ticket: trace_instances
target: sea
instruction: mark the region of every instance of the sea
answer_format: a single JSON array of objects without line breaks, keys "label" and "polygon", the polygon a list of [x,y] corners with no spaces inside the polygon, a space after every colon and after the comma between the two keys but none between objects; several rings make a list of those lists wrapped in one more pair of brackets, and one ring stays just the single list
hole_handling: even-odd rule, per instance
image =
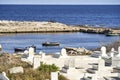
[{"label": "sea", "polygon": [[[0,5],[0,20],[20,21],[53,21],[63,23],[69,25],[81,25],[98,27],[115,28],[120,28],[120,5]],[[111,43],[117,40],[120,40],[120,36],[109,37],[102,34],[90,34],[77,32],[75,33],[38,33],[20,34],[6,34],[2,36],[0,36],[0,44],[2,45],[3,49],[2,51],[13,53],[15,48],[23,47],[22,48],[29,46],[34,45],[37,47],[37,52],[41,51],[41,50],[47,53],[51,53],[60,52],[61,48],[68,47],[84,47],[88,49],[92,49],[102,46],[100,45]],[[46,47],[42,46],[42,43],[47,41],[52,42],[60,42],[60,46],[56,47]]]}]

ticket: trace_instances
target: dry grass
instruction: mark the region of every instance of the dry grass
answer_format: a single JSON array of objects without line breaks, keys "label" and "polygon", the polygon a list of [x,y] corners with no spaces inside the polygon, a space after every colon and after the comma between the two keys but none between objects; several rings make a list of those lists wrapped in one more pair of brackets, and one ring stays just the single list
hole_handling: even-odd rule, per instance
[{"label": "dry grass", "polygon": [[[50,79],[50,73],[49,72],[45,72],[38,70],[34,70],[33,71],[32,66],[25,62],[23,62],[20,60],[20,56],[16,55],[18,56],[10,54],[6,53],[5,53],[1,55],[0,56],[0,73],[4,71],[4,73],[5,71],[10,80],[43,80]],[[9,69],[13,67],[17,67],[15,66],[22,66],[24,69],[24,73],[22,74],[23,73],[11,74],[9,73]],[[61,75],[59,75],[59,80],[68,80],[68,79]]]}]

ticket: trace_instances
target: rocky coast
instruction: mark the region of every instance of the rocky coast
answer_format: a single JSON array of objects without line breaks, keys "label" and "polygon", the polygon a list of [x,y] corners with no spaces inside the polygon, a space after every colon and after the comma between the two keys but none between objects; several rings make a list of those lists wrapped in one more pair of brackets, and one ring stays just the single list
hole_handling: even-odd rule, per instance
[{"label": "rocky coast", "polygon": [[78,32],[91,33],[104,34],[110,31],[111,32],[116,34],[120,34],[120,29],[105,28],[99,27],[94,27],[79,25],[80,26],[72,25],[68,25],[56,22],[48,21],[50,22],[43,22],[27,21],[7,21],[4,20],[0,21],[0,33],[37,33],[52,32]]}]

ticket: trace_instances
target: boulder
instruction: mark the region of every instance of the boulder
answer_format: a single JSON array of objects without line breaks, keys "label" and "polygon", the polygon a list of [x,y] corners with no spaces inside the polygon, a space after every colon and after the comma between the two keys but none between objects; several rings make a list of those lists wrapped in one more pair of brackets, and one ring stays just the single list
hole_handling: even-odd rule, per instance
[{"label": "boulder", "polygon": [[15,73],[24,73],[23,67],[19,66],[20,67],[14,67],[9,69],[10,74]]}]

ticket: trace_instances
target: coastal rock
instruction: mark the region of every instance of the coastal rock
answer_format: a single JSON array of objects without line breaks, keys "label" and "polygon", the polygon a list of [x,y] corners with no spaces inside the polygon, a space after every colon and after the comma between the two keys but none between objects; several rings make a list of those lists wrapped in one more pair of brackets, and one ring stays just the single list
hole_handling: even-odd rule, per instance
[{"label": "coastal rock", "polygon": [[0,33],[36,33],[40,32],[38,33],[45,32],[80,32],[91,33],[104,34],[110,31],[112,31],[114,33],[120,34],[120,29],[115,29],[107,28],[88,26],[81,25],[77,26],[74,25],[70,26],[72,25],[68,25],[56,22],[50,21],[52,22],[42,22],[26,21],[11,21],[1,20],[0,23]]},{"label": "coastal rock", "polygon": [[79,31],[79,27],[76,27],[68,26],[64,24],[56,22],[38,22],[24,21],[0,21],[0,33],[26,33],[24,32],[28,33],[32,32],[30,33],[37,32],[68,32],[69,31],[70,32],[75,31]]},{"label": "coastal rock", "polygon": [[24,73],[23,67],[19,66],[20,67],[14,67],[10,69],[9,70],[10,74],[15,73]]},{"label": "coastal rock", "polygon": [[77,48],[69,47],[64,48],[66,49],[68,55],[85,55],[93,53],[92,52],[84,48]]}]

